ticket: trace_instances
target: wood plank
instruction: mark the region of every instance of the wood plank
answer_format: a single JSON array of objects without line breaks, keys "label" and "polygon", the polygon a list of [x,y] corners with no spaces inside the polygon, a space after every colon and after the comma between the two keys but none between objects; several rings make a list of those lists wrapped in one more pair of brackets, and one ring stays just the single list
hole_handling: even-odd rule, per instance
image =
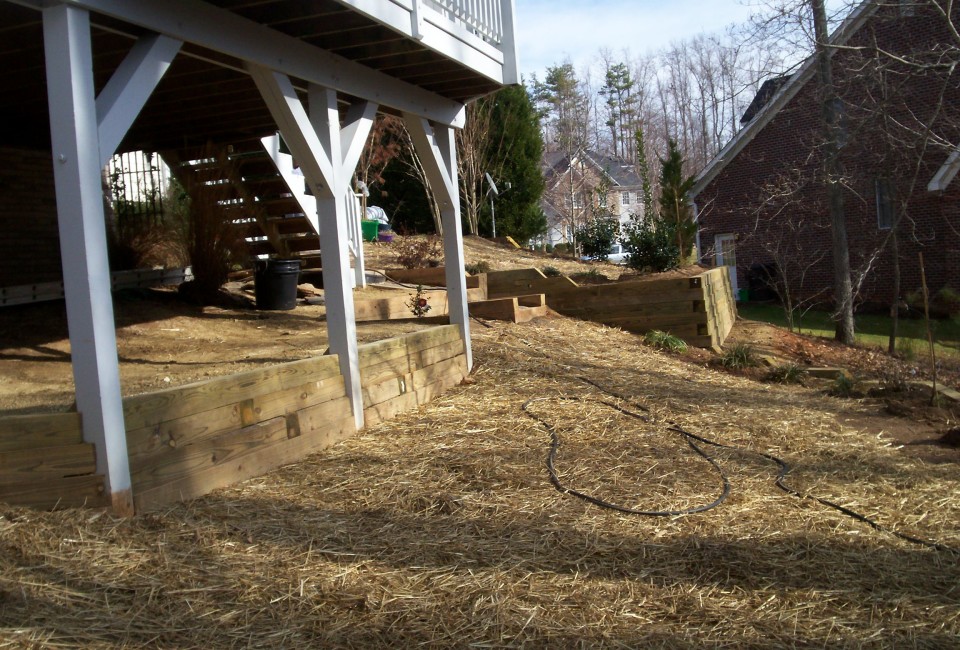
[{"label": "wood plank", "polygon": [[342,376],[338,376],[310,383],[295,388],[279,391],[240,402],[162,422],[156,425],[127,431],[128,453],[132,462],[158,454],[164,453],[167,449],[190,444],[214,437],[224,432],[280,416],[293,411],[346,395]]},{"label": "wood plank", "polygon": [[401,375],[388,377],[376,382],[364,386],[362,390],[364,409],[368,409],[376,405],[403,394],[413,389],[413,376],[411,372]]},{"label": "wood plank", "polygon": [[267,421],[244,427],[198,443],[172,449],[160,457],[146,459],[146,461],[131,465],[131,475],[134,493],[174,482],[188,480],[193,476],[211,467],[234,462],[239,458],[248,454],[261,452],[272,443],[287,439],[287,427],[286,418],[280,417]]},{"label": "wood plank", "polygon": [[329,421],[323,427],[312,431],[308,434],[282,440],[254,454],[248,454],[231,462],[211,467],[193,474],[186,480],[173,482],[133,494],[137,513],[151,511],[172,503],[206,494],[215,489],[227,486],[249,478],[263,474],[280,466],[303,459],[310,454],[328,447],[356,433],[353,416],[349,415],[339,420]]},{"label": "wood plank", "polygon": [[340,374],[337,355],[327,355],[254,370],[148,394],[124,398],[124,413],[126,425],[129,430],[158,425],[162,422],[228,405],[269,393],[302,385],[307,382],[326,379]]},{"label": "wood plank", "polygon": [[402,269],[388,270],[385,272],[387,277],[398,282],[409,284],[418,284],[438,287],[442,286],[446,286],[446,270],[444,266],[434,267],[411,269]]},{"label": "wood plank", "polygon": [[80,413],[74,412],[64,413],[8,416],[0,418],[0,452],[47,447],[53,447],[83,443]]},{"label": "wood plank", "polygon": [[488,281],[486,273],[481,273],[473,276],[468,275],[465,279],[467,289],[479,289],[481,295],[476,299],[486,299],[488,296]]},{"label": "wood plank", "polygon": [[[493,296],[498,296],[511,291],[516,287],[528,282],[534,282],[543,279],[547,279],[545,275],[537,269],[532,268],[501,271],[487,272],[487,279],[488,295]],[[530,293],[528,290],[523,293]]]},{"label": "wood plank", "polygon": [[507,283],[502,283],[494,287],[488,286],[488,298],[509,297],[520,295],[528,295],[538,293],[548,294],[558,292],[571,291],[581,287],[576,282],[564,276],[558,277],[525,279]]},{"label": "wood plank", "polygon": [[518,296],[517,299],[518,305],[524,307],[541,307],[546,305],[545,296],[544,294],[532,294],[530,295]]},{"label": "wood plank", "polygon": [[456,357],[465,354],[465,347],[463,341],[458,339],[449,343],[425,349],[416,354],[411,356],[411,370],[415,371],[440,362],[444,360]]},{"label": "wood plank", "polygon": [[[210,467],[234,462],[242,456],[265,453],[271,445],[284,441],[291,437],[290,422],[285,415],[273,419],[237,429],[200,442],[170,450],[162,456],[143,459],[131,466],[135,494],[139,491],[148,490],[169,483],[189,480],[191,476],[203,472]],[[344,397],[291,413],[296,419],[294,437],[312,434],[325,428],[331,422],[339,421],[350,414],[350,401]]]},{"label": "wood plank", "polygon": [[500,298],[468,303],[468,308],[470,316],[503,321],[515,322],[518,308],[517,297],[511,297],[509,298]]},{"label": "wood plank", "polygon": [[684,290],[684,291],[665,294],[634,293],[624,292],[618,293],[594,294],[583,292],[566,292],[562,294],[546,293],[547,304],[553,309],[561,313],[571,310],[590,308],[602,308],[612,306],[671,304],[679,302],[685,303],[704,300],[702,290]]},{"label": "wood plank", "polygon": [[564,309],[565,315],[586,320],[593,320],[623,316],[632,316],[637,318],[650,317],[666,314],[698,314],[702,317],[706,317],[706,306],[704,301],[682,301],[677,302],[646,304],[637,305],[612,303],[600,306],[586,306],[582,308]]},{"label": "wood plank", "polygon": [[[416,293],[412,291],[394,297],[374,299],[361,299],[355,300],[355,321],[360,322],[412,319],[416,317],[410,305],[411,300],[415,297]],[[421,296],[428,301],[431,308],[429,312],[429,316],[443,316],[449,313],[446,291],[423,291]]]},{"label": "wood plank", "polygon": [[92,474],[96,472],[96,465],[94,445],[85,443],[58,447],[52,447],[36,449],[24,449],[0,453],[0,484],[9,485],[21,482],[32,482],[49,479]]},{"label": "wood plank", "polygon": [[[405,320],[417,318],[410,305],[417,292],[411,291],[394,297],[365,300],[361,299],[355,300],[355,321],[364,322],[395,320]],[[428,313],[429,317],[447,316],[449,312],[448,296],[446,291],[423,291],[421,296],[427,300],[431,308]],[[468,300],[484,298],[486,292],[481,289],[467,289]]]},{"label": "wood plank", "polygon": [[394,417],[400,413],[427,404],[445,391],[459,383],[466,376],[465,361],[463,366],[452,368],[444,375],[418,389],[398,396],[369,408],[365,409],[364,416],[367,426],[371,426]]},{"label": "wood plank", "polygon": [[438,381],[446,379],[454,375],[459,375],[458,382],[468,375],[466,359],[465,355],[461,355],[440,361],[434,364],[411,373],[412,377],[412,386],[414,390],[419,390]]},{"label": "wood plank", "polygon": [[17,483],[12,485],[0,485],[0,501],[19,506],[47,509],[70,507],[107,507],[110,500],[106,497],[103,477],[99,475],[83,476]]},{"label": "wood plank", "polygon": [[396,377],[400,377],[440,361],[465,354],[465,348],[462,341],[458,339],[451,342],[373,365],[361,369],[361,386],[371,386]]},{"label": "wood plank", "polygon": [[414,391],[450,374],[452,370],[457,369],[462,377],[466,376],[466,358],[461,349],[460,355],[444,359],[420,369],[398,376],[389,377],[364,387],[363,392],[365,410],[406,393]]},{"label": "wood plank", "polygon": [[295,414],[299,422],[299,430],[301,435],[311,435],[316,432],[325,430],[331,422],[337,422],[348,417],[352,418],[351,403],[349,399],[345,397],[344,398],[327,402],[306,408],[296,412]]},{"label": "wood plank", "polygon": [[361,368],[361,386],[371,386],[382,382],[391,378],[402,376],[409,373],[414,369],[411,365],[411,359],[407,354],[399,357]]},{"label": "wood plank", "polygon": [[549,309],[545,304],[544,306],[534,307],[520,307],[517,313],[516,322],[521,323],[527,322],[536,318],[547,316],[549,313]]},{"label": "wood plank", "polygon": [[388,339],[358,346],[358,352],[360,367],[371,366],[387,360],[407,355],[410,350],[421,350],[460,340],[459,328],[454,325],[443,325],[429,329],[411,333]]}]

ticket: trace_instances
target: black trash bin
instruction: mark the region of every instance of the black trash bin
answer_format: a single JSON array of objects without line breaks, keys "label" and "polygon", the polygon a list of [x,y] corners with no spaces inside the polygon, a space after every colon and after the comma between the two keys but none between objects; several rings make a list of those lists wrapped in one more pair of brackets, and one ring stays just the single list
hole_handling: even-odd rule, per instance
[{"label": "black trash bin", "polygon": [[298,283],[301,264],[300,260],[280,259],[269,259],[256,261],[255,279],[255,297],[257,309],[266,310],[287,310],[294,309],[296,305]]}]

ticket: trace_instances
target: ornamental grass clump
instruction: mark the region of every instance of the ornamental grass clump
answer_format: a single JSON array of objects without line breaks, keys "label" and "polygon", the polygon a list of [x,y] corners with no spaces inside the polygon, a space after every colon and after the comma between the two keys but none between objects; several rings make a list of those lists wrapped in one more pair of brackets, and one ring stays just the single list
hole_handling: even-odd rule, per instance
[{"label": "ornamental grass clump", "polygon": [[803,385],[806,374],[806,370],[800,365],[793,363],[785,363],[770,369],[766,377],[767,381],[783,384],[796,384]]},{"label": "ornamental grass clump", "polygon": [[758,362],[754,351],[752,347],[746,344],[739,343],[724,351],[719,360],[719,364],[725,368],[734,369],[741,369],[758,366]]},{"label": "ornamental grass clump", "polygon": [[687,351],[687,344],[680,338],[669,333],[658,330],[654,330],[644,334],[644,343],[652,347],[674,353],[681,354]]}]

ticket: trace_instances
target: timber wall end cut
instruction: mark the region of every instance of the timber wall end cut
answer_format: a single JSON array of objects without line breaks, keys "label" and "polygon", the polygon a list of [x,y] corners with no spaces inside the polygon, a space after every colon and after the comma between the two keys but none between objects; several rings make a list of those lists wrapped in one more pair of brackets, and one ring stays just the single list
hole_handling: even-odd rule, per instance
[{"label": "timber wall end cut", "polygon": [[109,501],[105,498],[103,476],[95,474],[96,468],[94,446],[83,442],[80,414],[70,413],[23,415],[0,418],[0,500],[18,505],[40,507],[107,506]]},{"label": "timber wall end cut", "polygon": [[708,270],[695,277],[636,280],[606,284],[581,286],[566,277],[545,277],[538,269],[525,269],[487,273],[488,292],[490,298],[543,293],[549,307],[564,315],[617,327],[636,333],[658,330],[666,331],[697,347],[719,348],[729,334],[737,315],[727,268],[721,267]]},{"label": "timber wall end cut", "polygon": [[[337,357],[330,354],[123,399],[135,507],[137,512],[144,512],[250,478],[324,449],[356,432]],[[83,443],[78,413],[0,418],[0,501],[38,507],[107,505],[102,477],[95,474],[94,446]],[[369,426],[421,405],[462,380],[468,374],[464,343],[457,326],[445,325],[359,347],[365,421]]]}]

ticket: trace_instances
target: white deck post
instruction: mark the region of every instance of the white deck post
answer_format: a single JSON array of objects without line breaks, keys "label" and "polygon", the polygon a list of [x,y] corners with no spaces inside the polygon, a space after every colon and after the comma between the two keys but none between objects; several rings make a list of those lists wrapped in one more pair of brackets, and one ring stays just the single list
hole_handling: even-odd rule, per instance
[{"label": "white deck post", "polygon": [[346,197],[351,175],[370,129],[377,106],[365,101],[348,113],[348,126],[341,131],[335,91],[312,84],[309,88],[309,115],[304,108],[288,76],[249,63],[248,68],[294,157],[300,162],[302,170],[316,197],[320,228],[327,321],[331,352],[339,355],[340,367],[352,405],[357,429],[363,426],[363,407],[356,336],[355,310],[349,264]]},{"label": "white deck post", "polygon": [[356,334],[355,310],[349,264],[348,241],[345,197],[349,179],[343,180],[342,155],[338,109],[335,90],[309,85],[309,121],[331,163],[332,175],[326,188],[316,187],[317,207],[321,230],[324,234],[320,241],[330,350],[340,355],[342,375],[351,390],[357,429],[363,426],[363,408]]},{"label": "white deck post", "polygon": [[421,159],[425,171],[439,203],[443,227],[445,267],[450,322],[459,326],[465,346],[468,369],[472,369],[472,354],[465,274],[455,142],[453,127],[433,125],[426,119],[410,114],[404,114],[404,119],[415,148]]},{"label": "white deck post", "polygon": [[100,158],[89,18],[88,12],[66,5],[55,5],[43,10],[44,43],[55,183],[64,282],[77,406],[82,418],[84,440],[96,446],[97,471],[104,475],[106,489],[116,512],[131,515],[133,511],[130,475],[122,404],[100,172]]}]

